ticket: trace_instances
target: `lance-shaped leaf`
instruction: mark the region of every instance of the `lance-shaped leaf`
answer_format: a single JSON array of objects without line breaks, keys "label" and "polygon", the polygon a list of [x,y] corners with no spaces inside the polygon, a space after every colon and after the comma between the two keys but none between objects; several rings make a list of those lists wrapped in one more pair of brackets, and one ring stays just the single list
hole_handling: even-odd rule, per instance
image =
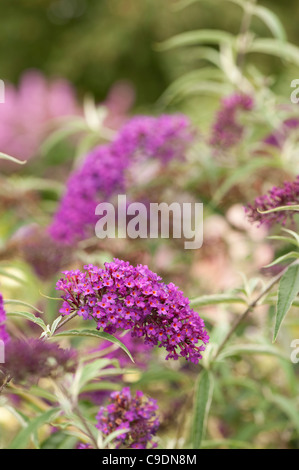
[{"label": "lance-shaped leaf", "polygon": [[39,415],[35,418],[31,420],[25,428],[20,431],[12,442],[9,447],[11,449],[22,449],[26,448],[29,440],[42,425],[50,422],[61,412],[60,408],[52,408]]},{"label": "lance-shaped leaf", "polygon": [[273,342],[276,340],[279,330],[284,319],[299,291],[299,265],[296,264],[289,267],[282,277],[280,281],[278,292],[278,296],[276,316],[275,323],[274,331]]},{"label": "lance-shaped leaf", "polygon": [[261,214],[267,214],[275,212],[288,211],[294,211],[299,212],[299,205],[288,205],[284,206],[281,206],[264,211],[257,209],[257,211]]},{"label": "lance-shaped leaf", "polygon": [[199,381],[197,382],[196,387],[194,401],[193,427],[192,436],[193,449],[198,449],[201,447],[201,443],[204,436],[207,418],[212,399],[213,391],[213,379],[210,372],[208,370],[204,370],[200,375]]},{"label": "lance-shaped leaf", "polygon": [[23,311],[18,311],[14,312],[7,312],[6,314],[8,317],[13,316],[24,318],[36,324],[38,324],[45,332],[47,329],[47,327],[44,322],[41,318],[37,317],[32,313]]},{"label": "lance-shaped leaf", "polygon": [[102,339],[110,341],[112,343],[117,344],[120,348],[124,350],[131,360],[133,362],[135,361],[134,360],[131,354],[125,345],[117,338],[107,333],[98,331],[93,329],[84,329],[82,330],[70,330],[57,333],[53,336],[50,338],[53,339],[63,336],[78,337],[93,337]]},{"label": "lance-shaped leaf", "polygon": [[203,30],[190,31],[176,35],[156,47],[160,50],[166,50],[178,47],[193,46],[203,44],[215,44],[217,45],[224,42],[231,44],[234,43],[235,39],[233,35],[225,31],[213,29],[201,29]]}]

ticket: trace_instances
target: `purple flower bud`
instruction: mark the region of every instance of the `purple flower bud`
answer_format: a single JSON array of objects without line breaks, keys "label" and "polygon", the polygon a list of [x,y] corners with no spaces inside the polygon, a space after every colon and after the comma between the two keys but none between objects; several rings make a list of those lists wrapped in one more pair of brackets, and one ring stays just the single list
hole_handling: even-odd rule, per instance
[{"label": "purple flower bud", "polygon": [[253,107],[253,101],[251,97],[243,94],[234,94],[223,99],[221,107],[217,114],[216,119],[213,125],[211,136],[209,142],[211,146],[223,151],[227,150],[236,145],[241,141],[243,135],[244,129],[242,125],[237,119],[239,111],[250,111]]}]

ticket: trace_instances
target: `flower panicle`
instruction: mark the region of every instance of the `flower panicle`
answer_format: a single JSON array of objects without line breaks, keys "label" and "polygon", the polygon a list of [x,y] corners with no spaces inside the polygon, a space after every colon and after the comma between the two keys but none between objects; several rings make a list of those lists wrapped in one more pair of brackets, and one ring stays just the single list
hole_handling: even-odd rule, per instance
[{"label": "flower panicle", "polygon": [[285,182],[282,187],[277,187],[275,186],[270,189],[267,194],[257,197],[253,204],[249,204],[244,208],[248,219],[251,222],[258,222],[260,226],[264,224],[270,228],[277,223],[282,225],[286,224],[287,220],[293,220],[293,217],[296,211],[279,211],[265,214],[261,213],[276,208],[283,206],[286,206],[299,204],[299,174],[295,181]]},{"label": "flower panicle", "polygon": [[196,363],[202,358],[201,352],[205,350],[205,345],[210,341],[204,326],[204,322],[197,313],[190,308],[189,301],[173,283],[165,284],[160,277],[146,266],[140,265],[134,267],[127,262],[116,259],[110,263],[106,263],[104,269],[91,265],[85,266],[86,271],[69,271],[64,273],[65,277],[58,281],[56,288],[65,292],[62,296],[63,302],[60,312],[63,315],[69,315],[76,311],[84,320],[91,319],[95,320],[97,324],[97,329],[101,329],[105,332],[113,334],[120,330],[130,330],[133,337],[143,337],[146,345],[164,347],[168,353],[166,359],[177,359],[183,356],[186,360]]},{"label": "flower panicle", "polygon": [[125,387],[120,391],[116,391],[111,393],[108,406],[100,408],[96,418],[97,422],[96,426],[104,435],[108,435],[115,431],[120,431],[124,430],[125,432],[118,435],[115,440],[116,448],[127,448],[144,449],[157,447],[153,439],[159,427],[159,419],[157,415],[158,406],[155,399],[145,397],[141,391],[137,391],[135,397],[131,394],[129,387]]},{"label": "flower panicle", "polygon": [[95,148],[87,155],[81,167],[72,173],[67,183],[67,188],[52,222],[48,229],[49,234],[55,241],[68,245],[72,245],[88,236],[91,226],[96,224],[97,218],[95,214],[95,208],[100,202],[109,200],[113,196],[125,191],[127,187],[125,171],[132,166],[134,159],[151,158],[157,159],[164,165],[174,159],[183,158],[187,147],[193,137],[189,120],[186,116],[179,114],[174,115],[163,115],[157,118],[146,116],[137,116],[132,118],[122,127],[113,141]]}]

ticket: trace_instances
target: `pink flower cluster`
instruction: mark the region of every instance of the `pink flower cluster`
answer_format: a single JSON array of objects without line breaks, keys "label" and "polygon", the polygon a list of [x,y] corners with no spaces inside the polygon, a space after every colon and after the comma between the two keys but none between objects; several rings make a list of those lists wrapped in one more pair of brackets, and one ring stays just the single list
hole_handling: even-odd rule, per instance
[{"label": "pink flower cluster", "polygon": [[76,101],[75,93],[71,85],[65,79],[59,79],[48,81],[39,71],[31,70],[24,73],[17,88],[11,84],[5,82],[5,102],[0,105],[0,151],[23,160],[31,159],[38,151],[39,147],[43,140],[53,128],[53,120],[64,116],[78,115],[80,111]]},{"label": "pink flower cluster", "polygon": [[201,353],[210,339],[204,328],[204,321],[190,308],[189,301],[173,283],[165,284],[158,275],[149,270],[147,266],[139,265],[135,267],[123,261],[114,258],[114,262],[106,263],[104,269],[91,265],[85,266],[85,273],[78,270],[64,272],[65,277],[58,280],[56,288],[64,292],[62,297],[64,301],[60,313],[67,315],[77,312],[84,320],[93,319],[97,324],[97,328],[112,334],[119,330],[131,330],[132,337],[144,337],[145,343],[154,346],[164,347],[168,353],[166,359],[178,359],[180,356],[196,364],[202,358]]}]

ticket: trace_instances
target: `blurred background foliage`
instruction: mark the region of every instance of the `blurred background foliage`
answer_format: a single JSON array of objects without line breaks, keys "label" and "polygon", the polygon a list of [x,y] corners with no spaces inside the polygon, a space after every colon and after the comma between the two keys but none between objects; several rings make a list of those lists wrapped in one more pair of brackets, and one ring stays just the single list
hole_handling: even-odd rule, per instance
[{"label": "blurred background foliage", "polygon": [[[222,29],[237,35],[243,11],[238,6],[225,2],[207,1],[194,3],[191,7],[175,12],[176,1],[170,0],[1,0],[0,61],[1,79],[17,83],[22,73],[29,68],[36,68],[42,71],[49,77],[65,77],[73,83],[81,96],[87,93],[93,94],[98,101],[103,100],[109,89],[118,79],[131,81],[136,90],[136,105],[138,109],[151,107],[174,79],[190,65],[190,70],[194,65],[194,53],[178,50],[163,52],[157,51],[156,44],[178,33],[202,28]],[[299,31],[297,25],[299,5],[295,0],[284,2],[276,0],[258,2],[274,11],[286,28],[289,42],[299,43]],[[281,61],[270,56],[260,55],[257,59],[264,72],[270,71],[275,77],[275,86],[279,87],[280,82],[285,82],[286,74],[293,78],[292,69],[281,66]],[[257,17],[252,26],[256,34],[271,37],[269,30]]]},{"label": "blurred background foliage", "polygon": [[[97,102],[104,101],[111,87],[120,80],[128,80],[136,91],[136,101],[132,112],[157,113],[171,110],[184,111],[198,123],[201,131],[208,130],[222,94],[203,92],[186,96],[176,102],[160,99],[176,79],[211,64],[202,58],[198,47],[177,47],[163,51],[159,44],[181,33],[203,29],[225,30],[237,37],[244,12],[237,4],[216,0],[202,0],[178,11],[177,0],[1,0],[0,54],[0,79],[17,84],[25,70],[35,68],[50,78],[65,77],[75,86],[80,100],[91,94]],[[231,165],[223,165],[212,158],[206,146],[200,141],[183,171],[175,167],[169,174],[166,186],[204,201],[207,212],[205,218],[205,244],[199,252],[187,253],[178,245],[130,243],[117,247],[122,257],[136,263],[149,264],[167,280],[177,283],[192,296],[210,294],[240,286],[242,282],[239,272],[243,270],[250,275],[261,274],[261,268],[273,259],[274,247],[265,243],[266,232],[250,231],[240,223],[244,215],[241,205],[261,193],[265,182],[280,183],[282,178],[292,179],[293,173],[298,174],[297,141],[291,147],[273,149],[271,154],[280,158],[278,167],[275,158],[266,167],[258,154],[254,160],[250,141],[256,143],[269,132],[265,107],[260,106],[254,115],[244,119],[249,131],[248,139],[232,155]],[[216,364],[213,406],[203,447],[261,447],[298,448],[299,423],[298,416],[298,369],[289,362],[290,340],[298,336],[297,310],[280,339],[284,354],[273,353],[271,342],[273,310],[261,305],[258,315],[248,321],[237,335],[238,344],[245,338],[248,344],[226,351],[227,364],[222,359]],[[17,230],[27,223],[47,224],[61,194],[74,157],[68,142],[57,143],[48,153],[15,171],[23,172],[0,182],[0,196],[4,202],[0,209],[0,254],[4,294],[13,299],[17,297],[45,309],[47,320],[52,322],[57,315],[57,301],[46,302],[39,292],[55,297],[55,279],[38,280],[26,262],[14,259],[18,239],[9,240]],[[191,395],[198,369],[184,365],[165,363],[155,358],[147,372],[123,379],[159,398],[163,413],[162,446],[184,445],[179,435],[185,424],[187,435],[192,414]],[[250,63],[268,79],[260,86],[262,93],[267,87],[290,104],[290,81],[298,77],[298,67],[271,55],[250,53]],[[212,305],[196,302],[211,334],[213,344],[217,344],[226,333],[234,316],[243,312],[243,305]],[[289,43],[299,44],[298,17],[299,3],[295,1],[261,0],[257,4],[271,9],[284,25]],[[78,263],[110,261],[115,251],[106,243],[93,248],[88,245],[76,254]],[[266,24],[255,16],[250,29],[259,37],[274,37]],[[149,185],[149,193],[164,198],[157,191],[162,180],[156,180],[154,188]],[[0,431],[3,424],[6,438],[9,419],[0,415]],[[267,356],[258,355],[254,341],[261,347],[265,347]],[[82,156],[87,148],[79,146],[78,156]],[[258,105],[264,96],[261,92],[257,97]],[[27,258],[32,254],[25,244]],[[257,286],[248,294],[250,300]],[[232,84],[221,80],[232,89]],[[270,108],[272,118],[274,107]],[[218,50],[217,44],[211,46]]]}]

